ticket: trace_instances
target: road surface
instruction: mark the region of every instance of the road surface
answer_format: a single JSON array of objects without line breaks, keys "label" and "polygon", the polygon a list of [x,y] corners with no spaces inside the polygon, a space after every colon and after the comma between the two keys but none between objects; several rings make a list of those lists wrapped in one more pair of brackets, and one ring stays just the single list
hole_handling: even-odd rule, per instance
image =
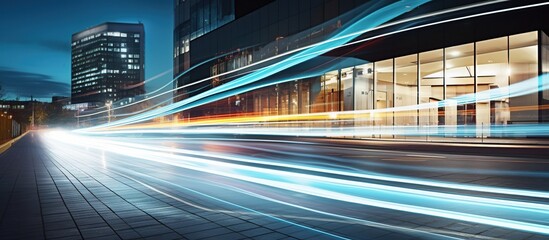
[{"label": "road surface", "polygon": [[[187,138],[172,135],[106,136],[85,136],[59,131],[30,132],[0,156],[0,239],[132,239],[139,238],[162,239],[549,239],[549,160],[543,155],[545,147],[518,146],[516,151],[510,151],[512,146],[483,148],[403,143],[399,145],[376,142],[370,145],[342,140],[322,140],[291,138],[272,140],[261,138],[206,136]],[[540,153],[521,157],[521,152]]]}]

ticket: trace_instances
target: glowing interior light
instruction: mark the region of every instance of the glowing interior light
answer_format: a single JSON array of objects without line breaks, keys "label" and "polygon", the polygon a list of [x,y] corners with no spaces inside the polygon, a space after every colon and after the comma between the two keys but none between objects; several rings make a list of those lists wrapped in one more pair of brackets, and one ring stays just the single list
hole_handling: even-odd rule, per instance
[{"label": "glowing interior light", "polygon": [[456,57],[457,57],[461,55],[461,52],[457,51],[453,51],[449,53],[451,55],[449,56]]}]

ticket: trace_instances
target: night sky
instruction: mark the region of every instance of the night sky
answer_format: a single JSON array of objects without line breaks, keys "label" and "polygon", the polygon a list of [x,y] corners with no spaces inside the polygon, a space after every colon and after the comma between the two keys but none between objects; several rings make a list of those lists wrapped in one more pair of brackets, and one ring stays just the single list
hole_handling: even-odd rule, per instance
[{"label": "night sky", "polygon": [[[4,98],[26,100],[32,95],[42,101],[51,101],[51,95],[70,96],[71,50],[71,34],[108,21],[115,22],[142,22],[145,27],[145,67],[146,79],[172,69],[173,21],[173,0],[26,0],[0,1],[0,84],[3,88]],[[170,81],[172,76],[171,72],[162,77],[147,84],[146,89],[150,91]]]}]

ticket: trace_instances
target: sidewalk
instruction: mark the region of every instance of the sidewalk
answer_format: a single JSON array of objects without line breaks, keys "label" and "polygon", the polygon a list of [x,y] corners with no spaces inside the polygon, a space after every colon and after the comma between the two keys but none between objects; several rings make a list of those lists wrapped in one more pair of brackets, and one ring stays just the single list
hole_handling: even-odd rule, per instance
[{"label": "sidewalk", "polygon": [[[248,239],[261,235],[267,239],[280,238],[292,239],[289,232],[280,233],[261,224],[270,219],[262,216],[248,216],[236,217],[198,209],[184,202],[179,202],[128,179],[122,178],[114,178],[105,172],[95,175],[89,175],[81,169],[70,165],[64,165],[51,158],[42,144],[38,134],[31,132],[15,144],[0,156],[0,239],[92,239],[96,240],[105,239]],[[297,227],[286,224],[277,224],[286,230],[295,232]],[[224,207],[214,205],[214,208],[224,209]]]},{"label": "sidewalk", "polygon": [[7,141],[0,142],[0,154],[7,150],[10,147],[17,141],[27,134],[30,131],[28,131],[13,139],[5,140]]}]

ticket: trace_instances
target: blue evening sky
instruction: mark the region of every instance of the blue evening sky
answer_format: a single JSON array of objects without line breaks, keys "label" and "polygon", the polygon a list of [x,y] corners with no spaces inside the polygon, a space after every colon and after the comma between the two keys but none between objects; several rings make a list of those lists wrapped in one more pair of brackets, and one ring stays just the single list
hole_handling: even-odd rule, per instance
[{"label": "blue evening sky", "polygon": [[[18,97],[22,100],[26,100],[32,95],[42,101],[50,101],[52,95],[70,96],[71,34],[108,21],[113,22],[142,22],[145,27],[145,67],[146,79],[172,69],[173,21],[173,0],[23,0],[0,1],[0,85],[3,89],[4,97],[10,100]],[[170,81],[172,76],[171,72],[162,77],[147,84],[146,88],[149,92]]]}]

